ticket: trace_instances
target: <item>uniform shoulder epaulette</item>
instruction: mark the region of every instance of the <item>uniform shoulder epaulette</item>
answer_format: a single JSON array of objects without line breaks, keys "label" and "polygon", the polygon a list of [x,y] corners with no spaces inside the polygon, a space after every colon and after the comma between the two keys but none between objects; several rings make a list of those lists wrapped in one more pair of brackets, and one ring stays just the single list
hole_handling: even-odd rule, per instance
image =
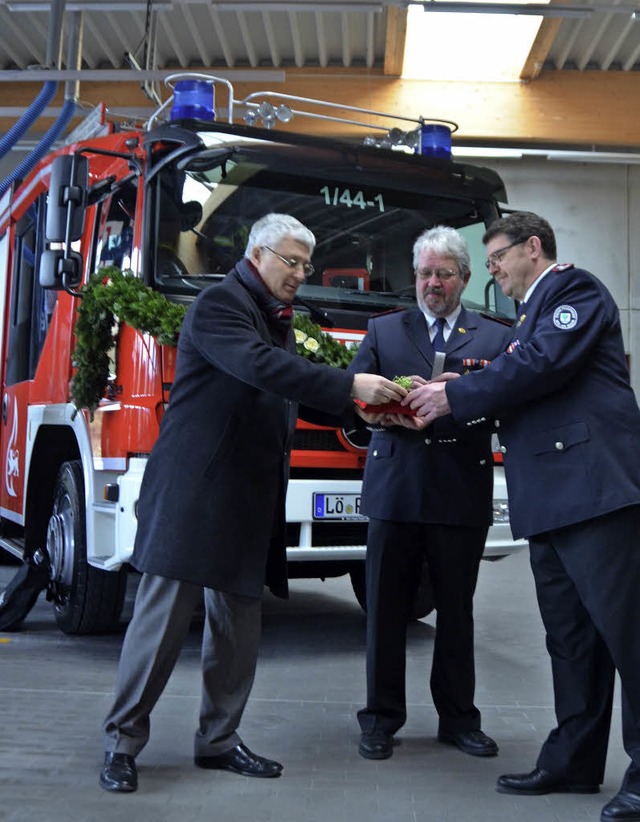
[{"label": "uniform shoulder epaulette", "polygon": [[573,263],[565,263],[563,264],[557,264],[550,270],[556,272],[564,272],[575,267]]}]

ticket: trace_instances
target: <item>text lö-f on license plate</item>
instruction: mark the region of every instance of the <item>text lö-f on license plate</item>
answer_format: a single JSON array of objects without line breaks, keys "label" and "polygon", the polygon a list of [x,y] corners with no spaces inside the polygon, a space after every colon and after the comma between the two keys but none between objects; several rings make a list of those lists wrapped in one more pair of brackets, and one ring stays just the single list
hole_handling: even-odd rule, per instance
[{"label": "text l\u00f6-f on license plate", "polygon": [[360,512],[360,502],[361,498],[360,494],[324,494],[318,493],[313,495],[313,518],[326,520],[331,519],[367,519]]}]

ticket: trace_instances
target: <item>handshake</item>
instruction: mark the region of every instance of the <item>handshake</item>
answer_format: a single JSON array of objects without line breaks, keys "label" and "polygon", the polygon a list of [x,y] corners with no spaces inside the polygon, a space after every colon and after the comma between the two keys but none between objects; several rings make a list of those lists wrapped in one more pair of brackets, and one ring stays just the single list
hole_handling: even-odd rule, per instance
[{"label": "handshake", "polygon": [[[385,426],[398,425],[415,430],[421,430],[430,424],[433,420],[450,412],[445,390],[447,381],[459,378],[459,373],[445,372],[433,380],[429,381],[418,375],[396,377],[391,381],[377,375],[355,374],[352,392],[358,415],[369,424]],[[363,384],[358,378],[366,377],[381,381],[376,384],[377,390],[372,393],[373,399],[366,398],[361,395]],[[367,381],[369,387],[373,388],[374,382]]]}]

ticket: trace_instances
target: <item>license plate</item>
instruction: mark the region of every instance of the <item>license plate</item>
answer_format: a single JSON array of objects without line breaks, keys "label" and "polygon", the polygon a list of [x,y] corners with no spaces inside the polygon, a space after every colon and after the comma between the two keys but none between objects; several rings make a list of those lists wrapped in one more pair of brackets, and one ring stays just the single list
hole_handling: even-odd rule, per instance
[{"label": "license plate", "polygon": [[325,494],[317,493],[313,495],[313,518],[325,520],[345,520],[350,519],[364,520],[367,518],[360,513],[360,504],[361,498],[360,494],[353,494],[349,493],[341,494]]}]

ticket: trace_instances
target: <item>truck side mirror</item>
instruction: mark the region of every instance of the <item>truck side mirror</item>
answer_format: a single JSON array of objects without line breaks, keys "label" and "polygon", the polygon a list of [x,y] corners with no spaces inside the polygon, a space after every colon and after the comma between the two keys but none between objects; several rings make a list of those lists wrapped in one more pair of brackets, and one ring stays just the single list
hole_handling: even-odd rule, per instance
[{"label": "truck side mirror", "polygon": [[39,277],[40,286],[47,289],[65,290],[72,294],[71,289],[77,289],[82,280],[83,266],[83,260],[82,255],[75,251],[49,250],[44,251],[40,256]]},{"label": "truck side mirror", "polygon": [[[84,225],[84,218],[88,187],[88,161],[86,157],[78,154],[57,156],[52,163],[46,218],[45,235],[48,242],[72,242],[81,238]],[[69,238],[65,235],[69,225]]]}]

